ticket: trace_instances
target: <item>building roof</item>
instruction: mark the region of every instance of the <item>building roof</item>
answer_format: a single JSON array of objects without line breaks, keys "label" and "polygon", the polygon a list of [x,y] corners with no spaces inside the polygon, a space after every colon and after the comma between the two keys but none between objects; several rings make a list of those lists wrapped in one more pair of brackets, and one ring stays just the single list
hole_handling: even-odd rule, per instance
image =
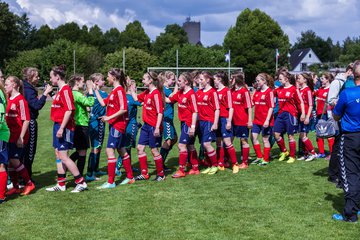
[{"label": "building roof", "polygon": [[289,61],[290,59],[290,64],[292,69],[294,69],[301,61],[311,50],[311,48],[308,48],[304,49],[298,49],[294,51],[291,55]]}]

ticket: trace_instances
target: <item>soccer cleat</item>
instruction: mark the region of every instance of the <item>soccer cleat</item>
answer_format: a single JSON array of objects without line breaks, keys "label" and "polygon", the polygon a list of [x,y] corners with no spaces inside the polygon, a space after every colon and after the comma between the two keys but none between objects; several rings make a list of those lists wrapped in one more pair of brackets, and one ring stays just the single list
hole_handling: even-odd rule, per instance
[{"label": "soccer cleat", "polygon": [[190,169],[190,171],[186,174],[189,175],[196,175],[200,174],[200,171],[198,170]]},{"label": "soccer cleat", "polygon": [[342,214],[333,214],[332,219],[335,220],[340,221],[344,221],[344,218]]},{"label": "soccer cleat", "polygon": [[311,161],[317,158],[317,155],[316,154],[312,154],[308,156],[305,160],[307,162]]},{"label": "soccer cleat", "polygon": [[239,165],[238,164],[234,164],[232,168],[232,172],[235,174],[239,172]]},{"label": "soccer cleat", "polygon": [[300,156],[302,157],[298,157],[297,160],[300,161],[306,160],[308,158],[305,156]]},{"label": "soccer cleat", "polygon": [[239,167],[239,169],[247,169],[248,168],[248,164],[244,163],[242,163]]},{"label": "soccer cleat", "polygon": [[13,188],[13,185],[11,181],[8,181],[7,186],[8,191],[9,190]]},{"label": "soccer cleat", "polygon": [[111,189],[116,187],[116,186],[115,182],[111,184],[107,182],[105,182],[105,183],[98,187],[96,188],[99,189]]},{"label": "soccer cleat", "polygon": [[126,178],[119,184],[122,185],[132,184],[136,181],[135,180],[134,178],[129,179],[131,178]]},{"label": "soccer cleat", "polygon": [[213,166],[213,168],[212,166],[208,174],[211,175],[216,174],[218,172],[219,168],[217,166]]},{"label": "soccer cleat", "polygon": [[204,170],[200,172],[203,174],[208,174],[210,172],[211,168],[212,167],[209,167]]},{"label": "soccer cleat", "polygon": [[262,161],[264,160],[261,158],[257,158],[257,159],[251,162],[251,164],[258,164]]},{"label": "soccer cleat", "polygon": [[171,178],[181,178],[186,176],[184,172],[179,170],[171,176],[173,177]]},{"label": "soccer cleat", "polygon": [[296,161],[294,157],[289,157],[289,158],[287,162],[288,163],[294,163]]},{"label": "soccer cleat", "polygon": [[159,181],[157,182],[163,181],[167,178],[164,176],[166,175],[162,176],[157,175],[153,180],[154,181]]},{"label": "soccer cleat", "polygon": [[223,166],[218,166],[218,170],[223,171],[225,170],[225,167]]},{"label": "soccer cleat", "polygon": [[280,161],[284,161],[286,158],[287,157],[289,156],[289,152],[287,150],[286,152],[282,152],[281,151],[280,156],[278,160]]},{"label": "soccer cleat", "polygon": [[257,165],[260,166],[266,166],[270,163],[267,161],[263,160]]},{"label": "soccer cleat", "polygon": [[29,195],[35,188],[35,187],[34,183],[30,182],[27,184],[26,184],[23,191],[20,195],[24,196],[25,195]]},{"label": "soccer cleat", "polygon": [[74,193],[77,193],[87,190],[87,186],[86,182],[81,183],[77,184],[75,188],[70,192]]},{"label": "soccer cleat", "polygon": [[0,199],[0,204],[2,204],[6,202],[6,199],[4,198],[2,199]]},{"label": "soccer cleat", "polygon": [[22,191],[18,188],[14,188],[16,187],[13,188],[8,191],[7,191],[5,195],[8,196],[10,196],[16,194],[20,194],[21,192]]},{"label": "soccer cleat", "polygon": [[51,192],[64,191],[66,190],[66,186],[61,186],[58,184],[52,187],[48,188],[47,188],[44,190]]},{"label": "soccer cleat", "polygon": [[331,157],[331,154],[330,154],[324,158],[326,159],[324,160],[330,161]]},{"label": "soccer cleat", "polygon": [[97,181],[101,179],[97,177],[96,177],[94,173],[92,176],[88,176],[88,175],[85,176],[86,182]]},{"label": "soccer cleat", "polygon": [[148,180],[149,179],[149,175],[147,174],[143,175],[145,174],[141,174],[135,177],[135,181]]},{"label": "soccer cleat", "polygon": [[321,153],[317,155],[319,159],[320,158],[325,158],[325,154],[323,153]]}]

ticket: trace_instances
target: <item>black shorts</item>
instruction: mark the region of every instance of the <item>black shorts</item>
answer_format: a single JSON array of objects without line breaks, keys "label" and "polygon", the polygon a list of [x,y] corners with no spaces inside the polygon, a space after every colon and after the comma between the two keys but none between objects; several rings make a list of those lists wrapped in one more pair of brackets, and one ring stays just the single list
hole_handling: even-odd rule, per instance
[{"label": "black shorts", "polygon": [[84,150],[89,148],[90,144],[88,131],[88,127],[86,126],[77,126],[75,127],[74,138],[74,148],[76,148],[78,150]]}]

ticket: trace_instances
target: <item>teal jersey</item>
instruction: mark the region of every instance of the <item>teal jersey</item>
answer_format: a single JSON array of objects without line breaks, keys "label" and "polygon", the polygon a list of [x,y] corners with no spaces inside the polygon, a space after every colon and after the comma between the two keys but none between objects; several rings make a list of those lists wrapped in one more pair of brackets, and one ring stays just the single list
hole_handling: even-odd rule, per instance
[{"label": "teal jersey", "polygon": [[[164,116],[164,120],[173,120],[174,116],[174,103],[166,103],[165,105]],[[172,90],[171,89],[164,86],[164,92],[166,97],[168,97],[172,94]]]},{"label": "teal jersey", "polygon": [[127,102],[128,106],[128,110],[129,122],[136,122],[137,114],[137,107],[142,105],[141,104],[141,103],[133,99],[132,95],[128,94],[126,94]]},{"label": "teal jersey", "polygon": [[[106,114],[106,107],[101,106],[101,105],[96,97],[95,100],[94,104],[91,108],[90,117],[90,122],[97,121],[98,121],[98,119]],[[104,99],[108,97],[108,93],[104,92],[106,91],[98,90],[99,93],[102,98]]]},{"label": "teal jersey", "polygon": [[87,107],[90,107],[94,105],[94,102],[95,100],[93,96],[85,97],[81,92],[74,90],[71,92],[73,93],[75,109],[75,117],[74,115],[75,120],[75,124],[78,126],[88,126],[89,124],[89,117],[87,109]]}]

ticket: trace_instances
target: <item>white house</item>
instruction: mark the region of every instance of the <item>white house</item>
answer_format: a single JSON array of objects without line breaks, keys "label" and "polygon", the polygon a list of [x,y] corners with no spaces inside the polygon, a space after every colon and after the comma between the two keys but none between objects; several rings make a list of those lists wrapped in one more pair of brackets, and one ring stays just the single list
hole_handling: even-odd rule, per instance
[{"label": "white house", "polygon": [[307,48],[305,49],[298,49],[293,52],[290,57],[290,63],[292,68],[291,72],[299,72],[308,71],[308,67],[313,64],[323,64],[315,53],[311,48]]}]

